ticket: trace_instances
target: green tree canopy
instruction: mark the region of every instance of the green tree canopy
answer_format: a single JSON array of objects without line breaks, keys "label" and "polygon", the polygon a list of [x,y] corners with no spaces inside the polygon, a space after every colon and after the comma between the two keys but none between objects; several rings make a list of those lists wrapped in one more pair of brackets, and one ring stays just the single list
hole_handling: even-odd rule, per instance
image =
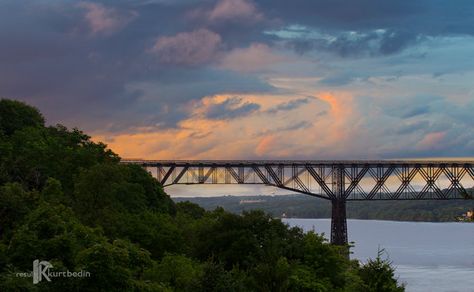
[{"label": "green tree canopy", "polygon": [[28,127],[39,128],[44,126],[44,119],[41,113],[37,109],[22,102],[14,100],[4,99],[0,99],[0,132],[7,136],[11,136],[15,131],[23,129]]}]

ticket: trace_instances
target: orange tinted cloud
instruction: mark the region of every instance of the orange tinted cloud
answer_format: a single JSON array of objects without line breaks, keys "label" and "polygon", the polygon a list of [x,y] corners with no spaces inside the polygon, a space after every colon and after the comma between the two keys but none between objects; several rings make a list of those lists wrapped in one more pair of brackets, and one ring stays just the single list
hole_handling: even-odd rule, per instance
[{"label": "orange tinted cloud", "polygon": [[326,126],[325,137],[327,143],[337,148],[342,147],[346,148],[345,142],[352,138],[356,134],[358,134],[360,130],[353,127],[359,117],[351,95],[345,92],[339,92],[335,93],[331,92],[324,92],[316,95],[330,106],[329,113],[330,117],[325,121]]},{"label": "orange tinted cloud", "polygon": [[257,155],[262,156],[269,150],[272,144],[276,142],[274,136],[266,136],[262,138],[258,144],[255,150]]},{"label": "orange tinted cloud", "polygon": [[[354,135],[361,134],[355,132],[352,127],[356,119],[352,104],[352,98],[348,93],[324,92],[311,95],[263,95],[251,94],[245,95],[223,94],[205,97],[189,105],[190,117],[179,123],[177,129],[149,129],[140,133],[99,135],[94,136],[97,141],[110,137],[108,145],[123,157],[158,159],[232,159],[309,157],[314,158],[337,157],[347,152],[347,142]],[[286,106],[290,101],[307,99],[306,103],[299,103],[299,106]],[[234,114],[221,115],[214,112],[216,106]],[[246,105],[258,105],[258,110],[240,111]],[[279,106],[282,110],[272,110]],[[308,96],[317,96],[317,98],[308,98]],[[229,107],[223,108],[222,104]]]},{"label": "orange tinted cloud", "polygon": [[337,96],[329,92],[326,92],[316,95],[321,99],[326,102],[330,105],[330,111],[333,116],[338,120],[343,120],[347,115],[351,113],[350,107],[349,107],[348,103],[352,101],[352,98],[346,94],[340,94]]}]

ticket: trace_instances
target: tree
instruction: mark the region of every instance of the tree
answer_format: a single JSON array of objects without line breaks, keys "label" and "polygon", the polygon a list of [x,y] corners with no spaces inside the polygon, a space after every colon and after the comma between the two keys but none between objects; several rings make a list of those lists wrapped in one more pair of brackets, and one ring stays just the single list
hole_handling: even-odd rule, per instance
[{"label": "tree", "polygon": [[223,264],[219,262],[216,262],[213,258],[209,258],[207,261],[202,264],[202,274],[200,288],[201,291],[230,292],[245,291],[249,291],[248,284],[249,278],[246,272],[240,269],[236,266],[230,270],[226,270]]},{"label": "tree", "polygon": [[43,127],[45,122],[43,117],[41,113],[35,108],[28,105],[22,102],[13,100],[5,99],[0,99],[0,132],[7,136],[11,136],[15,131],[29,127],[38,128]]},{"label": "tree", "polygon": [[42,199],[47,202],[51,203],[62,204],[66,205],[70,204],[69,198],[66,197],[63,192],[61,182],[56,179],[52,178],[48,178],[44,187],[41,193],[41,199]]},{"label": "tree", "polygon": [[202,274],[202,270],[200,264],[183,255],[166,254],[163,258],[160,263],[156,264],[153,268],[147,272],[146,278],[155,282],[158,282],[168,287],[171,287],[178,291],[198,291],[200,283],[200,279]]},{"label": "tree", "polygon": [[10,263],[19,268],[26,270],[31,269],[31,264],[34,259],[44,259],[60,261],[66,268],[73,269],[75,265],[75,255],[81,250],[88,247],[97,242],[106,241],[106,238],[101,235],[99,231],[85,226],[81,224],[71,209],[63,205],[43,202],[35,209],[28,214],[21,225],[16,228],[15,233],[9,242],[8,259]]},{"label": "tree", "polygon": [[184,201],[186,202],[180,202],[176,204],[176,206],[177,212],[181,213],[181,214],[189,216],[193,219],[197,219],[202,218],[205,214],[206,213],[205,209],[204,209],[198,205],[190,202],[188,201]]},{"label": "tree", "polygon": [[100,242],[82,251],[78,255],[78,267],[86,271],[90,272],[91,276],[86,278],[82,278],[80,283],[81,291],[134,291],[137,285],[148,290],[146,283],[136,283],[142,277],[144,270],[152,266],[153,262],[150,258],[149,252],[127,241],[121,240],[115,240],[112,244],[105,242]]},{"label": "tree", "polygon": [[38,194],[35,192],[29,192],[23,189],[21,185],[17,183],[8,183],[0,188],[0,239],[9,239],[12,235],[14,229],[21,224],[25,216],[35,207],[38,200]]},{"label": "tree", "polygon": [[313,232],[309,232],[304,236],[303,262],[306,266],[311,268],[316,274],[317,278],[322,279],[322,281],[327,281],[333,288],[342,288],[347,284],[346,279],[346,272],[349,267],[349,262],[343,255],[338,247],[325,243],[326,239],[324,237]]},{"label": "tree", "polygon": [[382,259],[382,257],[384,250],[382,249],[378,251],[377,256],[375,260],[370,259],[367,263],[360,268],[359,274],[364,283],[364,291],[371,292],[401,292],[405,291],[404,286],[398,284],[395,275],[395,271],[388,259]]},{"label": "tree", "polygon": [[74,208],[83,221],[93,225],[100,224],[109,214],[107,213],[126,212],[136,214],[146,210],[154,210],[169,213],[174,213],[174,204],[168,196],[164,194],[161,188],[151,176],[142,169],[135,166],[126,165],[122,165],[114,163],[102,163],[94,166],[81,172],[76,180],[74,188]]}]

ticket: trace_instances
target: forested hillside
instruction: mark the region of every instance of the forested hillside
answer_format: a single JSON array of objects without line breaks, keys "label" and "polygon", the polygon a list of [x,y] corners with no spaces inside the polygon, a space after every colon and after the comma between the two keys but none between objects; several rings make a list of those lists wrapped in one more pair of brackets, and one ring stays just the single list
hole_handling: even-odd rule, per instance
[{"label": "forested hillside", "polygon": [[[305,195],[280,195],[278,196],[228,196],[212,197],[172,198],[177,202],[186,201],[190,201],[199,205],[207,210],[212,210],[218,207],[222,207],[227,211],[237,214],[251,210],[262,210],[276,217],[309,218],[331,218],[331,204],[329,201]],[[442,200],[440,201],[355,201],[347,203],[347,214],[348,218],[357,219],[370,219],[385,220],[408,221],[419,221],[442,222],[454,221],[468,210],[474,209],[474,200]]]},{"label": "forested hillside", "polygon": [[[388,263],[379,258],[363,265],[345,258],[344,249],[330,245],[320,236],[311,232],[306,234],[297,228],[289,228],[280,221],[260,211],[252,211],[237,215],[226,212],[221,208],[209,212],[192,203],[174,203],[154,178],[140,167],[120,164],[120,158],[101,143],[93,143],[89,136],[76,129],[69,130],[62,126],[46,126],[43,116],[35,109],[20,102],[5,99],[0,101],[0,291],[404,291],[394,277],[393,270]],[[31,277],[20,277],[17,273],[32,272],[32,262],[37,259],[51,262],[54,271],[88,271],[91,276],[74,278],[58,277],[33,284]]]}]

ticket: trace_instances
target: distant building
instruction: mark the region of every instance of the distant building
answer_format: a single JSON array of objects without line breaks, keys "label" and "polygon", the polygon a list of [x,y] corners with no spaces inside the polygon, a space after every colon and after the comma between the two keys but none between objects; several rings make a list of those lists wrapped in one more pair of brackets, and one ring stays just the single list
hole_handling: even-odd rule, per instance
[{"label": "distant building", "polygon": [[474,219],[474,210],[469,210],[469,212],[468,210],[466,214],[465,214],[467,218]]},{"label": "distant building", "polygon": [[474,222],[474,210],[470,210],[461,216],[457,218],[457,221],[470,222]]}]

